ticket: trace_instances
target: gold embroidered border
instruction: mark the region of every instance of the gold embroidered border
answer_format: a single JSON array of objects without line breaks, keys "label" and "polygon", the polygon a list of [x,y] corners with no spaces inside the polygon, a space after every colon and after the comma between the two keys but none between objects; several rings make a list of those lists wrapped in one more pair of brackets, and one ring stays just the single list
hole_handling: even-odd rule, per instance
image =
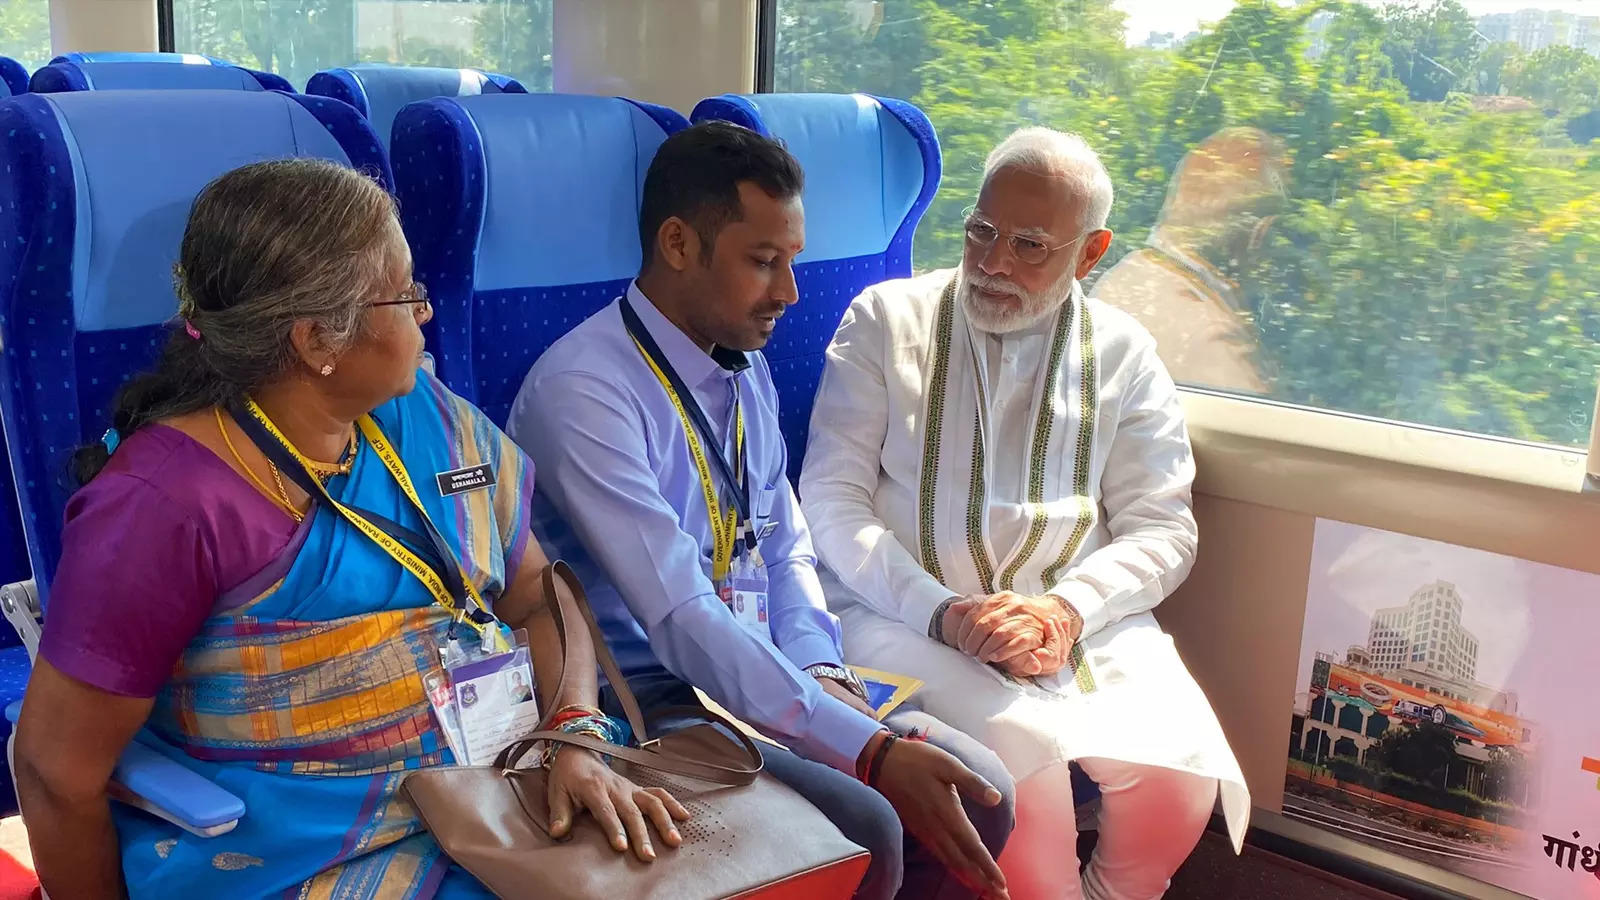
[{"label": "gold embroidered border", "polygon": [[1043,501],[1045,471],[1054,418],[1053,400],[1057,388],[1061,359],[1069,337],[1074,308],[1069,300],[1058,319],[1046,366],[1046,379],[1035,423],[1033,440],[1030,447],[1030,465],[1026,499],[1030,507],[1030,527],[1023,546],[1011,564],[1007,566],[1000,579],[1001,590],[1013,590],[1016,578],[1023,567],[1037,549],[1049,524]]},{"label": "gold embroidered border", "polygon": [[[1081,419],[1074,460],[1074,492],[1080,502],[1079,513],[1073,531],[1058,557],[1042,574],[1045,585],[1054,585],[1060,572],[1075,558],[1095,519],[1096,507],[1089,494],[1089,474],[1098,402],[1097,363],[1094,350],[1092,318],[1087,299],[1082,304],[1080,344],[1081,361],[1080,412]],[[1086,695],[1096,690],[1094,678],[1085,662],[1084,652],[1080,642],[1072,648],[1068,662],[1080,690]]]},{"label": "gold embroidered border", "polygon": [[953,278],[942,295],[936,315],[934,343],[934,364],[930,380],[925,418],[925,434],[919,491],[919,544],[923,567],[936,581],[944,581],[938,556],[935,529],[935,493],[937,488],[940,441],[949,368],[950,343],[953,330],[955,282]]},{"label": "gold embroidered border", "polygon": [[980,389],[978,408],[975,414],[974,434],[966,525],[968,549],[978,573],[982,590],[987,594],[995,594],[993,565],[984,543],[983,532],[986,504],[986,487],[984,479],[985,459],[984,437],[982,431],[984,398]]},{"label": "gold embroidered border", "polygon": [[1074,529],[1058,557],[1042,574],[1045,585],[1054,584],[1061,569],[1065,568],[1077,554],[1095,518],[1095,505],[1090,498],[1089,473],[1098,401],[1096,380],[1097,364],[1094,351],[1091,313],[1085,300],[1081,325],[1080,346],[1081,353],[1080,426],[1075,448],[1073,491],[1080,500],[1080,509]]}]

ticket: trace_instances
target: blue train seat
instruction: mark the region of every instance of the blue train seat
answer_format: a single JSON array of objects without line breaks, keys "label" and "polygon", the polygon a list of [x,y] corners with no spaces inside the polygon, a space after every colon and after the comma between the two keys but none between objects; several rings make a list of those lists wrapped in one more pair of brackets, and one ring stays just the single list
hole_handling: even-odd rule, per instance
[{"label": "blue train seat", "polygon": [[229,66],[234,65],[228,61],[205,55],[185,53],[142,51],[93,51],[89,52],[71,52],[58,55],[50,60],[51,64],[64,62],[85,63],[124,62],[155,62],[175,64]]},{"label": "blue train seat", "polygon": [[0,57],[0,98],[28,93],[29,75],[25,67],[17,60],[7,57]]},{"label": "blue train seat", "polygon": [[[392,182],[385,154],[367,122],[348,106],[332,99],[270,92],[152,90],[29,94],[0,102],[0,174],[0,405],[35,580],[0,593],[8,617],[31,644],[39,634],[30,609],[48,610],[49,583],[59,559],[62,512],[72,489],[65,465],[75,447],[100,438],[114,394],[127,377],[153,361],[177,306],[170,275],[190,206],[201,188],[218,175],[249,162],[284,157],[327,157],[370,172],[387,186]],[[223,829],[242,812],[242,803],[162,757],[132,747],[117,776],[175,822],[198,832]]]},{"label": "blue train seat", "polygon": [[395,116],[409,103],[436,97],[460,97],[502,93],[528,93],[519,81],[507,76],[475,70],[376,64],[362,64],[318,72],[307,82],[306,93],[331,97],[351,104],[372,122],[374,129],[386,143],[390,140]]},{"label": "blue train seat", "polygon": [[294,91],[289,82],[278,75],[248,69],[208,57],[186,54],[160,53],[76,53],[57,57],[48,65],[35,72],[30,82],[31,91],[43,93],[101,90],[121,90],[188,89],[257,91],[270,90]]},{"label": "blue train seat", "polygon": [[526,373],[540,353],[573,326],[620,295],[641,264],[636,225],[644,176],[657,146],[688,123],[672,110],[617,98],[547,94],[504,94],[424,100],[407,106],[395,120],[392,149],[403,225],[413,251],[416,276],[434,295],[436,313],[427,333],[441,379],[502,425]]},{"label": "blue train seat", "polygon": [[796,259],[795,274],[801,301],[781,319],[765,353],[779,391],[781,424],[790,454],[790,480],[797,480],[803,458],[813,399],[820,379],[825,350],[851,300],[864,288],[884,280],[911,275],[911,243],[915,229],[938,187],[942,170],[939,146],[931,124],[919,109],[903,101],[860,94],[762,94],[718,96],[699,102],[690,120],[725,119],[782,140],[805,169],[806,250]]}]

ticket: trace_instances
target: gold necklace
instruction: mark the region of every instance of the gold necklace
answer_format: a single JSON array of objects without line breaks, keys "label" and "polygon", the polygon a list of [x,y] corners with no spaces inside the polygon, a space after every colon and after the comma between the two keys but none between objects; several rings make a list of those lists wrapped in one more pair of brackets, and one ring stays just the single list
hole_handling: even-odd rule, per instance
[{"label": "gold necklace", "polygon": [[265,484],[244,460],[232,441],[225,424],[220,406],[213,408],[219,432],[231,454],[238,465],[263,494],[276,503],[297,522],[304,521],[304,515],[290,500],[277,467],[268,460],[276,487],[276,492]]},{"label": "gold necklace", "polygon": [[359,446],[358,433],[352,428],[351,437],[338,463],[332,464],[323,463],[307,458],[308,468],[321,480],[325,482],[337,475],[347,475],[351,472]]},{"label": "gold necklace", "polygon": [[303,522],[305,514],[301,512],[291,503],[279,470],[277,466],[269,460],[269,466],[280,498],[283,504],[297,522]]}]

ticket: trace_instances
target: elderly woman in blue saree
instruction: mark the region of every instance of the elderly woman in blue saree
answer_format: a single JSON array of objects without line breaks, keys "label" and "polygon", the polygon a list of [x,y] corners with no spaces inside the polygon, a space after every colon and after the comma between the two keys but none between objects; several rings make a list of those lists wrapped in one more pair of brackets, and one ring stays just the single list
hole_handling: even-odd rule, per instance
[{"label": "elderly woman in blue saree", "polygon": [[[528,531],[533,467],[498,427],[420,368],[429,301],[411,275],[410,258],[390,196],[369,178],[331,163],[297,160],[254,164],[220,177],[196,199],[175,273],[182,320],[153,370],[134,379],[119,395],[106,441],[80,451],[74,462],[82,487],[70,501],[44,635],[18,727],[15,770],[38,873],[53,898],[282,897],[419,900],[489,896],[485,889],[443,855],[397,788],[407,771],[454,762],[423,687],[447,641],[505,634],[483,609],[522,610],[543,709],[582,711],[597,701],[592,647],[580,637],[566,648],[573,673],[565,696],[552,697],[562,665],[561,639],[541,586],[545,556]],[[586,812],[613,836],[613,846],[647,861],[681,840],[673,823],[688,815],[668,794],[629,783],[589,751],[568,747],[550,761],[551,830],[559,836]],[[248,811],[233,831],[207,839],[110,800],[114,763],[135,736],[244,800]]]}]

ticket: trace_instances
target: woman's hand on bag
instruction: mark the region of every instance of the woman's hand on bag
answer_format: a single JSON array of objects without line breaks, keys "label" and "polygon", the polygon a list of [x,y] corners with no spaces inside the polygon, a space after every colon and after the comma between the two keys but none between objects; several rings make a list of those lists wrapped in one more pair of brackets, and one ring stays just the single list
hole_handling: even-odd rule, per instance
[{"label": "woman's hand on bag", "polygon": [[643,788],[613,771],[595,754],[582,748],[568,747],[559,752],[550,768],[548,787],[551,836],[560,840],[570,834],[576,813],[588,810],[616,850],[623,853],[631,847],[640,861],[651,862],[657,855],[650,838],[646,818],[669,847],[678,847],[682,839],[674,823],[691,818],[684,806],[662,788]]}]

